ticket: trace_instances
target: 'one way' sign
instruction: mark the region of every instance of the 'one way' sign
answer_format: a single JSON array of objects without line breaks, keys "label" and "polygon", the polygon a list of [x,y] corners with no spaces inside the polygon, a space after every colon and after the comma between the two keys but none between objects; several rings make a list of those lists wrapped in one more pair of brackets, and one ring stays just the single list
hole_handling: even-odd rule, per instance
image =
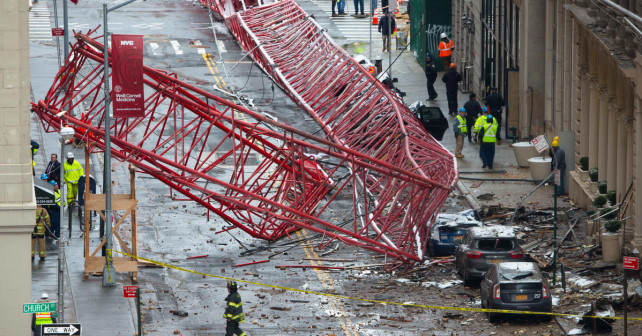
[{"label": "'one way' sign", "polygon": [[64,335],[66,336],[81,335],[81,323],[56,323],[54,324],[45,324],[41,325],[42,327],[42,336],[60,336]]}]

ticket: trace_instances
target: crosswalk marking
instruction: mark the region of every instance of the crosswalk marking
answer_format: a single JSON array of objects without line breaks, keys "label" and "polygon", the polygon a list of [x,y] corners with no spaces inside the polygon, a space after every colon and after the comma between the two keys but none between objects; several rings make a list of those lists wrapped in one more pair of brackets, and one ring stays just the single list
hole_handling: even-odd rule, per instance
[{"label": "crosswalk marking", "polygon": [[170,43],[172,46],[174,50],[177,55],[182,55],[183,53],[184,52],[180,49],[180,45],[179,42],[175,40],[171,40]]},{"label": "crosswalk marking", "polygon": [[51,41],[52,37],[50,19],[50,13],[45,1],[40,1],[33,4],[33,8],[29,11],[29,39],[32,41]]}]

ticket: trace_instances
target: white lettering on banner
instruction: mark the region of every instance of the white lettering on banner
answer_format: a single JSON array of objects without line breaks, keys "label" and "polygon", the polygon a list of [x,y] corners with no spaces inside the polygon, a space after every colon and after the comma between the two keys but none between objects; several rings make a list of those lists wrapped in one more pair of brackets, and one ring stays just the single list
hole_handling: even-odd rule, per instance
[{"label": "white lettering on banner", "polygon": [[116,101],[121,102],[133,102],[136,100],[135,99],[143,97],[142,96],[142,94],[121,94],[115,93]]},{"label": "white lettering on banner", "polygon": [[127,45],[132,46],[134,45],[134,41],[129,41],[123,40],[120,45],[122,46],[123,45]]}]

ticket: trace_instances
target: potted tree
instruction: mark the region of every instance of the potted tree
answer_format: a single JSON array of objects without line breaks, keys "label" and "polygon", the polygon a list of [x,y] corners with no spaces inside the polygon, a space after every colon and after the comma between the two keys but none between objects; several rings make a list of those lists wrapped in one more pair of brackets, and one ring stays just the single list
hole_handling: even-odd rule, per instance
[{"label": "potted tree", "polygon": [[602,208],[606,205],[607,201],[606,197],[602,196],[603,195],[599,195],[593,200],[593,204],[595,208]]},{"label": "potted tree", "polygon": [[588,157],[581,157],[579,160],[579,174],[581,181],[586,182],[587,182],[589,177],[588,172],[588,167],[589,161]]},{"label": "potted tree", "polygon": [[621,227],[621,221],[617,220],[610,220],[604,224],[604,228],[606,232],[601,236],[602,252],[602,260],[605,262],[616,262],[620,261],[621,257],[620,252],[620,234],[617,234]]},{"label": "potted tree", "polygon": [[599,181],[597,185],[598,189],[598,193],[604,195],[606,195],[607,191],[607,182],[605,181]]},{"label": "potted tree", "polygon": [[590,180],[589,184],[591,192],[593,193],[597,193],[597,184],[599,175],[598,172],[598,168],[595,167],[595,168],[590,169],[588,173]]},{"label": "potted tree", "polygon": [[607,192],[606,197],[608,201],[611,206],[615,205],[617,200],[616,197],[616,191],[614,190],[612,190]]}]

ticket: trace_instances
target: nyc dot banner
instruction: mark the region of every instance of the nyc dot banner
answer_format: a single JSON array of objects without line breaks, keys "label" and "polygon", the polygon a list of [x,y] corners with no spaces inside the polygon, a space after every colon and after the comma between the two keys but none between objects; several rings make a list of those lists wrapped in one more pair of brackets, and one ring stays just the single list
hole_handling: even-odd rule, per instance
[{"label": "nyc dot banner", "polygon": [[114,118],[132,118],[144,116],[144,97],[143,74],[143,35],[132,35],[112,34],[111,44],[112,54],[112,91],[113,113]]}]

